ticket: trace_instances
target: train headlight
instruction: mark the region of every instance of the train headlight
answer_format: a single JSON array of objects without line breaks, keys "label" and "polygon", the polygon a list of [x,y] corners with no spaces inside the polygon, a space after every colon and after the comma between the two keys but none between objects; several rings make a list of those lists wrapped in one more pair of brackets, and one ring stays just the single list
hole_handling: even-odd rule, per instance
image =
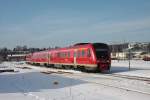
[{"label": "train headlight", "polygon": [[109,60],[106,61],[109,63]]}]

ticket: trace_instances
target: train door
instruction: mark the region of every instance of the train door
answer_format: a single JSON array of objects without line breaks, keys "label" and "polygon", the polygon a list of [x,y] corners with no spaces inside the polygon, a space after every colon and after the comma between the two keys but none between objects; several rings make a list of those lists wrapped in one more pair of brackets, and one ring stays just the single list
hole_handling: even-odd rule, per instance
[{"label": "train door", "polygon": [[76,60],[77,54],[77,50],[75,50],[74,53],[74,65],[76,68],[77,64],[77,58]]},{"label": "train door", "polygon": [[87,50],[85,49],[80,49],[78,52],[78,57],[77,62],[80,64],[87,64],[87,56],[86,58]]},{"label": "train door", "polygon": [[50,53],[48,53],[48,64],[50,64]]}]

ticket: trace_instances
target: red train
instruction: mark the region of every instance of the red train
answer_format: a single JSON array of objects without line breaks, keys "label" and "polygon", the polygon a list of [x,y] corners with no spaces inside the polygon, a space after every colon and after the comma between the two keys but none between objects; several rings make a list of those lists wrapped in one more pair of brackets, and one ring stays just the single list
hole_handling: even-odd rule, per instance
[{"label": "red train", "polygon": [[142,59],[145,61],[150,61],[150,57],[146,56]]},{"label": "red train", "polygon": [[69,68],[78,68],[84,70],[89,70],[96,71],[94,70],[101,71],[109,70],[111,65],[111,60],[109,48],[107,44],[101,43],[78,43],[80,44],[75,44],[74,46],[63,48],[56,49],[52,50],[37,52],[30,54],[29,53],[26,57],[26,61],[31,64],[37,64],[41,65],[50,66]]}]

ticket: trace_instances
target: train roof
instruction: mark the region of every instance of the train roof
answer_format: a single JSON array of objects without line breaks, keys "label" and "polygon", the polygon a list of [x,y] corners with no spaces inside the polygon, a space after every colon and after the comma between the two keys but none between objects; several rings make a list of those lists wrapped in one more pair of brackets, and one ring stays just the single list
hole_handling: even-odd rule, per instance
[{"label": "train roof", "polygon": [[78,43],[73,45],[74,46],[83,45],[90,44],[92,43]]},{"label": "train roof", "polygon": [[94,46],[97,46],[100,45],[98,46],[102,45],[107,46],[107,44],[103,43],[78,43],[72,46],[84,45],[90,44]]},{"label": "train roof", "polygon": [[101,47],[108,48],[108,45],[104,43],[79,43],[72,45],[72,46],[60,48],[49,50],[36,52],[32,53],[35,54],[46,53],[50,51],[55,51],[59,50],[72,49],[77,47],[81,48],[79,47],[91,46],[89,45],[96,47]]},{"label": "train roof", "polygon": [[71,48],[79,47],[93,45],[95,47],[99,46],[100,47],[108,47],[108,45],[104,43],[79,43],[72,45],[72,46],[60,48],[54,49],[55,50],[61,50]]}]

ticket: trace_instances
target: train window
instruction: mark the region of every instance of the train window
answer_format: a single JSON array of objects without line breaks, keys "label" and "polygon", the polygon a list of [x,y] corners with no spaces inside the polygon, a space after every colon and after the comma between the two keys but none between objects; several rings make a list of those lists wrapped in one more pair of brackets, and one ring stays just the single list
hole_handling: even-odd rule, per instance
[{"label": "train window", "polygon": [[84,49],[83,51],[82,49],[82,57],[84,57],[85,53]]},{"label": "train window", "polygon": [[67,55],[64,51],[64,57],[68,56]]},{"label": "train window", "polygon": [[61,58],[65,57],[64,56],[63,52],[61,52]]},{"label": "train window", "polygon": [[45,54],[44,57],[46,60],[48,58],[47,54]]},{"label": "train window", "polygon": [[80,51],[78,51],[77,54],[78,57],[80,57]]},{"label": "train window", "polygon": [[68,57],[70,57],[70,52],[68,52]]},{"label": "train window", "polygon": [[65,53],[63,51],[62,56],[63,54],[63,59],[65,57]]},{"label": "train window", "polygon": [[76,57],[76,52],[74,50],[74,57]]},{"label": "train window", "polygon": [[60,57],[60,53],[57,53],[57,57]]},{"label": "train window", "polygon": [[48,59],[50,59],[51,55],[49,53],[48,55]]},{"label": "train window", "polygon": [[61,59],[62,58],[64,57],[64,53],[62,51],[60,54]]},{"label": "train window", "polygon": [[87,57],[90,57],[91,55],[90,49],[88,49],[87,52]]},{"label": "train window", "polygon": [[62,58],[62,53],[60,51],[60,58]]},{"label": "train window", "polygon": [[63,53],[63,57],[65,57],[65,53]]},{"label": "train window", "polygon": [[67,56],[68,55],[64,52],[61,52],[61,58],[63,58]]}]

